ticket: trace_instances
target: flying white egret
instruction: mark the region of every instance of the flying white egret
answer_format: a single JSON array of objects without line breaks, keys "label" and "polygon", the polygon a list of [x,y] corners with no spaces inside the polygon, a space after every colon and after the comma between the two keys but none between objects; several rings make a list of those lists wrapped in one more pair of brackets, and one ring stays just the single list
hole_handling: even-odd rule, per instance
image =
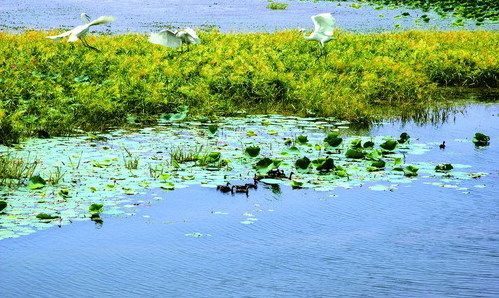
[{"label": "flying white egret", "polygon": [[333,27],[336,21],[334,17],[333,17],[331,13],[323,13],[321,14],[315,15],[311,17],[315,27],[314,31],[308,36],[307,36],[304,28],[299,30],[303,33],[303,37],[307,40],[319,42],[319,45],[325,55],[325,44],[331,40],[335,39],[333,36]]},{"label": "flying white egret", "polygon": [[191,44],[200,44],[201,41],[195,31],[188,27],[179,31],[175,31],[167,29],[162,30],[157,33],[151,33],[149,39],[151,43],[157,44],[172,48],[176,48],[180,47],[184,43],[188,45]]},{"label": "flying white egret", "polygon": [[85,13],[81,13],[80,17],[83,22],[83,23],[87,24],[90,23],[90,19],[91,20],[89,16]]},{"label": "flying white egret", "polygon": [[87,24],[78,26],[70,30],[58,35],[54,36],[47,36],[45,37],[55,41],[59,41],[65,37],[69,36],[67,42],[74,42],[80,39],[84,45],[95,50],[100,51],[94,47],[89,45],[85,38],[88,33],[91,26],[106,24],[115,21],[117,17],[111,16],[102,16],[90,22],[90,18],[87,14],[83,13],[80,16],[81,20]]}]

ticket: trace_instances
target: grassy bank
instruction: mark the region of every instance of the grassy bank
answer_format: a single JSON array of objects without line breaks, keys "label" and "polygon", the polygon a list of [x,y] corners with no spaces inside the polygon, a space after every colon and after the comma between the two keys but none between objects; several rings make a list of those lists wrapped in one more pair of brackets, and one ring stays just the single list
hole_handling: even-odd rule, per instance
[{"label": "grassy bank", "polygon": [[42,130],[52,135],[65,135],[76,129],[97,130],[125,124],[131,115],[144,119],[164,113],[175,112],[180,105],[188,106],[192,115],[231,115],[242,110],[255,113],[310,114],[336,117],[347,120],[366,122],[384,117],[387,106],[406,111],[431,104],[438,98],[439,86],[499,87],[499,58],[495,54],[498,48],[499,32],[410,32],[362,35],[339,33],[337,39],[327,44],[328,56],[318,60],[317,43],[305,41],[296,31],[275,33],[225,34],[217,32],[201,33],[202,44],[181,52],[148,43],[146,35],[132,34],[112,36],[91,36],[89,42],[100,49],[100,53],[84,47],[80,43],[72,44],[47,40],[45,32],[28,32],[17,35],[0,33],[0,143],[15,143],[20,136],[28,136]]}]

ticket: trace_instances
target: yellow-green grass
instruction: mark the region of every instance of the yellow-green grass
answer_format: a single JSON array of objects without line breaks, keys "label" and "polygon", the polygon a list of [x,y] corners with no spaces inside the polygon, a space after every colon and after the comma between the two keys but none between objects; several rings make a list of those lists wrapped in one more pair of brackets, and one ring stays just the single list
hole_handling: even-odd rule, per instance
[{"label": "yellow-green grass", "polygon": [[174,111],[180,105],[190,106],[190,115],[221,116],[233,115],[242,109],[251,113],[274,113],[304,115],[332,116],[351,121],[366,122],[386,117],[388,108],[393,107],[402,113],[437,102],[440,86],[498,87],[499,69],[498,47],[499,32],[474,31],[445,32],[413,31],[398,33],[366,34],[336,33],[336,39],[326,45],[328,56],[319,58],[318,43],[304,40],[297,31],[270,33],[241,33],[199,32],[203,43],[180,51],[149,43],[145,34],[128,34],[112,36],[89,36],[88,42],[101,50],[101,53],[85,47],[80,43],[53,42],[43,37],[57,32],[42,32],[31,31],[20,34],[0,33],[0,143],[12,143],[20,136],[33,134],[35,130],[42,130],[54,135],[68,134],[75,129],[96,130],[123,125],[129,115],[147,118]]}]

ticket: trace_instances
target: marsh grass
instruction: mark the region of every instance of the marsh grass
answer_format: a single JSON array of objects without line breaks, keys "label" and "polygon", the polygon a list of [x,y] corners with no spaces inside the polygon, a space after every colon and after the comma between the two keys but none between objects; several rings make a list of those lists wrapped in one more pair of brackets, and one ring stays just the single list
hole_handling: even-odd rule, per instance
[{"label": "marsh grass", "polygon": [[189,106],[189,116],[226,116],[237,115],[243,110],[249,113],[274,113],[303,116],[331,116],[355,122],[370,122],[385,118],[385,107],[405,113],[433,105],[440,99],[440,87],[453,87],[457,86],[495,88],[499,87],[499,58],[492,49],[498,49],[499,32],[446,32],[414,31],[395,33],[365,34],[352,34],[339,31],[336,35],[337,39],[327,44],[328,56],[318,59],[318,43],[305,41],[298,32],[224,34],[217,31],[199,32],[203,43],[184,51],[177,51],[148,43],[146,35],[132,34],[109,36],[91,36],[89,42],[102,50],[98,53],[78,44],[48,42],[45,36],[52,33],[30,31],[17,35],[0,32],[0,144],[16,143],[20,137],[33,135],[33,131],[42,130],[53,136],[68,134],[76,129],[94,131],[127,125],[129,117],[148,118],[177,111],[180,106]]},{"label": "marsh grass", "polygon": [[138,169],[139,162],[140,158],[136,156],[131,153],[127,148],[122,148],[125,150],[126,154],[127,155],[123,155],[124,165],[126,169],[130,170],[134,169]]},{"label": "marsh grass", "polygon": [[56,166],[49,172],[47,182],[51,185],[56,185],[60,183],[63,179],[65,175],[65,170],[64,172],[63,167],[57,166]]},{"label": "marsh grass", "polygon": [[170,161],[172,165],[178,165],[187,162],[195,162],[199,160],[200,156],[204,156],[206,153],[203,151],[205,150],[203,145],[197,145],[192,148],[191,148],[180,146],[173,147],[170,151]]},{"label": "marsh grass", "polygon": [[28,158],[23,159],[9,152],[0,153],[0,186],[12,186],[21,184],[24,180],[28,179],[32,176],[36,169],[38,165],[39,161]]}]

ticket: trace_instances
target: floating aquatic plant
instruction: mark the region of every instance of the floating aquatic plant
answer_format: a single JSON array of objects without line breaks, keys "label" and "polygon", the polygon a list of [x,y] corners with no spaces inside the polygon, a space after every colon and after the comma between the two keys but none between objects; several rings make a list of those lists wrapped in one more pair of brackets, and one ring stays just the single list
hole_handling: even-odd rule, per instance
[{"label": "floating aquatic plant", "polygon": [[397,146],[398,142],[394,140],[389,139],[384,142],[380,144],[380,147],[385,151],[394,151]]},{"label": "floating aquatic plant", "polygon": [[405,167],[404,166],[403,171],[405,176],[410,177],[414,177],[418,175],[417,171],[418,173],[419,168],[411,165],[409,165]]},{"label": "floating aquatic plant", "polygon": [[245,151],[246,154],[251,157],[255,157],[258,156],[261,150],[262,149],[258,146],[250,146],[246,148]]},{"label": "floating aquatic plant", "polygon": [[8,203],[4,201],[0,201],[0,212],[2,212],[5,208],[6,210],[7,204]]},{"label": "floating aquatic plant", "polygon": [[[400,8],[405,7],[413,9],[420,9],[426,12],[430,10],[436,11],[441,17],[452,16],[460,18],[455,22],[454,26],[462,26],[465,19],[474,21],[477,26],[484,25],[484,22],[497,22],[499,18],[497,13],[499,6],[495,0],[421,0],[410,0],[406,1],[394,0],[360,0],[363,2],[382,5],[377,7],[377,9],[381,9],[385,6],[392,8]],[[425,22],[430,22],[430,17],[426,14],[419,16]],[[398,18],[411,16],[409,12],[403,12]]]},{"label": "floating aquatic plant", "polygon": [[340,136],[339,138],[339,133],[330,133],[324,138],[324,142],[326,142],[329,146],[334,147],[338,147],[342,142],[343,140]]},{"label": "floating aquatic plant", "polygon": [[[42,187],[32,189],[22,186],[2,188],[2,201],[8,201],[8,206],[0,217],[0,225],[8,227],[0,230],[0,238],[16,237],[36,231],[42,223],[35,215],[41,213],[53,216],[60,216],[60,220],[43,220],[43,228],[78,220],[89,220],[89,206],[97,202],[106,207],[91,219],[101,224],[103,214],[116,215],[125,213],[122,207],[134,199],[133,194],[142,194],[151,189],[162,191],[171,191],[192,185],[201,185],[214,188],[213,195],[221,195],[216,190],[217,185],[225,185],[227,181],[256,179],[260,183],[266,183],[274,193],[280,193],[279,186],[283,184],[296,188],[308,188],[320,191],[330,191],[336,187],[353,188],[369,183],[408,183],[422,179],[438,180],[449,179],[458,183],[462,180],[479,178],[488,173],[467,173],[466,166],[453,164],[452,176],[435,171],[436,163],[420,161],[411,162],[411,167],[403,164],[415,154],[424,154],[433,148],[435,144],[402,144],[384,136],[348,136],[345,123],[332,118],[304,118],[275,115],[256,115],[247,117],[227,118],[218,122],[224,133],[212,135],[206,133],[211,122],[195,121],[166,122],[160,126],[139,129],[115,131],[93,137],[83,136],[71,138],[30,139],[22,142],[16,152],[16,160],[27,160],[27,156],[39,156],[43,158],[37,162],[36,173],[20,180]],[[38,177],[29,182],[31,176],[49,177],[48,173],[63,165],[64,179],[53,185],[48,178],[45,184]],[[145,165],[131,171],[122,166],[127,156],[121,148],[125,148]],[[385,154],[380,146],[389,139],[400,145]],[[251,147],[261,148],[256,158],[248,156],[245,149]],[[358,158],[347,157],[348,149],[362,152]],[[298,135],[307,135],[307,142],[302,144],[295,141]],[[0,146],[0,157],[13,149]],[[277,135],[266,134],[268,130],[276,131]],[[257,135],[246,136],[250,129]],[[332,147],[327,141],[337,146]]]},{"label": "floating aquatic plant", "polygon": [[296,160],[295,165],[296,169],[301,170],[307,170],[310,164],[311,164],[311,160],[307,157],[305,156],[301,158]]},{"label": "floating aquatic plant", "polygon": [[440,172],[447,172],[453,169],[453,168],[452,164],[448,163],[445,163],[441,164],[437,164],[435,167],[435,171]]},{"label": "floating aquatic plant", "polygon": [[51,215],[43,213],[39,213],[36,217],[37,219],[44,220],[48,220],[57,219],[61,217],[57,215]]},{"label": "floating aquatic plant", "polygon": [[477,132],[472,139],[472,142],[477,146],[485,146],[489,145],[490,137],[482,133],[478,132]]},{"label": "floating aquatic plant", "polygon": [[408,143],[410,139],[410,135],[408,133],[404,132],[402,132],[398,140],[396,141],[400,144],[403,144]]}]

